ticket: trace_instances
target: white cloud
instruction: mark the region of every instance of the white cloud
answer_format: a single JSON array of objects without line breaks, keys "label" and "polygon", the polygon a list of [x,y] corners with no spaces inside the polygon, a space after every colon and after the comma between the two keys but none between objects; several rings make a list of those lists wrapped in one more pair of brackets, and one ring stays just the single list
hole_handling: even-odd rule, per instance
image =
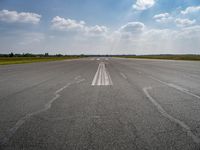
[{"label": "white cloud", "polygon": [[87,32],[90,34],[95,34],[95,35],[99,34],[103,34],[108,32],[108,28],[106,26],[102,26],[96,25],[97,26],[87,27],[86,28]]},{"label": "white cloud", "polygon": [[122,26],[117,30],[112,33],[110,37],[111,40],[129,40],[131,41],[140,37],[143,33],[145,29],[145,25],[141,22],[128,22],[128,23]]},{"label": "white cloud", "polygon": [[62,18],[58,16],[57,16],[53,18],[51,22],[52,22],[52,26],[54,29],[61,30],[84,30],[85,24],[85,22],[83,21],[78,22],[75,20]]},{"label": "white cloud", "polygon": [[196,53],[200,46],[199,38],[200,40],[200,26],[194,26],[176,29],[150,29],[146,27],[141,27],[140,33],[139,36],[133,32],[132,27],[128,27],[131,25],[125,25],[120,28],[120,29],[118,34],[114,33],[112,40],[112,45],[114,45],[114,49],[120,49],[122,50],[118,52],[126,53],[131,54],[129,53],[136,54],[160,54],[173,53],[171,54],[178,53]]},{"label": "white cloud", "polygon": [[134,9],[137,10],[145,10],[154,6],[155,2],[155,0],[137,0],[135,4],[133,6]]},{"label": "white cloud", "polygon": [[197,26],[194,26],[183,28],[180,30],[176,37],[180,39],[185,40],[185,42],[189,40],[192,44],[192,41],[196,41],[194,40],[198,41],[199,44],[200,34],[200,27],[199,25],[195,25]]},{"label": "white cloud", "polygon": [[21,12],[19,13],[15,11],[3,10],[1,11],[0,12],[0,20],[5,22],[12,23],[25,23],[38,24],[41,18],[41,15],[35,13],[25,12]]},{"label": "white cloud", "polygon": [[192,6],[187,8],[183,11],[181,11],[181,14],[185,15],[188,14],[199,12],[200,12],[200,6]]},{"label": "white cloud", "polygon": [[169,13],[161,13],[163,14],[158,14],[153,17],[154,20],[155,18],[156,22],[163,23],[167,23],[173,20],[173,16],[172,18]]},{"label": "white cloud", "polygon": [[[58,34],[52,35],[53,34],[48,35],[40,33],[22,34],[21,33],[16,35],[12,34],[12,35],[9,34],[0,38],[0,44],[4,50],[8,50],[13,49],[19,52],[25,52],[21,50],[30,50],[30,52],[41,53],[47,52],[52,49],[55,49],[55,51],[49,51],[55,53],[67,53],[78,54],[82,53],[91,54],[148,54],[185,53],[199,53],[200,41],[199,43],[200,35],[200,26],[194,26],[175,29],[153,29],[147,27],[141,22],[136,23],[132,22],[124,25],[115,31],[108,31],[107,37],[111,38],[91,38],[88,36],[81,36],[84,34],[80,34],[76,37],[82,37],[80,38],[74,38],[70,35],[71,36],[60,37],[56,35]],[[95,32],[101,33],[101,28],[96,27],[94,31]],[[65,50],[69,48],[69,51]],[[47,38],[51,35],[52,37]]]},{"label": "white cloud", "polygon": [[97,25],[93,26],[87,26],[85,22],[83,21],[81,21],[79,22],[75,20],[62,18],[58,16],[57,16],[53,18],[51,22],[52,22],[52,28],[56,30],[69,31],[75,31],[80,33],[81,32],[88,35],[100,35],[104,34],[108,32],[108,28],[105,26],[101,26]]},{"label": "white cloud", "polygon": [[139,22],[131,22],[127,23],[127,24],[122,26],[119,30],[120,32],[127,33],[136,34],[140,33],[144,31],[145,25],[143,23]]},{"label": "white cloud", "polygon": [[196,23],[196,20],[192,20],[186,19],[177,18],[175,21],[176,25],[179,27],[185,27],[193,25]]},{"label": "white cloud", "polygon": [[[39,33],[22,33],[15,35],[14,34],[10,35],[8,33],[7,37],[0,37],[0,45],[7,50],[12,49],[16,49],[22,52],[22,50],[30,50],[30,52],[41,53],[41,49],[43,53],[50,49],[55,49],[55,51],[50,51],[48,52],[58,53],[57,49],[59,49],[59,53],[70,53],[81,54],[79,53],[94,54],[152,54],[175,53],[193,53],[198,52],[200,45],[199,38],[200,40],[200,26],[194,26],[186,27],[191,23],[186,23],[189,19],[185,19],[187,21],[183,21],[184,19],[176,18],[176,23],[183,24],[184,28],[170,29],[156,29],[150,28],[141,22],[129,22],[124,25],[113,31],[109,30],[106,26],[102,26],[98,25],[94,26],[89,26],[83,21],[78,21],[70,19],[65,19],[60,17],[56,17],[52,19],[52,27],[57,30],[66,31],[67,35],[63,32],[59,32],[59,34]],[[156,18],[168,17],[168,14],[159,14]],[[67,31],[76,31],[76,34],[71,34]],[[63,34],[65,36],[58,36]],[[65,50],[69,48],[69,51]],[[193,22],[191,20],[188,22]]]},{"label": "white cloud", "polygon": [[37,44],[41,42],[45,39],[45,35],[42,33],[35,33],[29,32],[31,33],[23,33],[20,35],[18,36],[21,37],[17,40],[19,40],[19,45],[24,45]]}]

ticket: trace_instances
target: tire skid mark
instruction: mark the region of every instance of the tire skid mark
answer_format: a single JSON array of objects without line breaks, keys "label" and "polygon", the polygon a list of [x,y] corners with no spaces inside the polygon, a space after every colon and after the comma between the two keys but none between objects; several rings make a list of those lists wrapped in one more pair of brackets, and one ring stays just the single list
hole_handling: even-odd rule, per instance
[{"label": "tire skid mark", "polygon": [[153,89],[151,88],[153,87],[145,87],[144,89],[143,87],[143,92],[144,92],[146,96],[157,109],[162,115],[163,116],[171,121],[175,123],[181,127],[182,127],[185,132],[186,132],[188,136],[190,136],[195,143],[200,144],[200,138],[194,134],[189,126],[182,121],[174,117],[167,113],[161,105],[150,95],[148,91]]}]

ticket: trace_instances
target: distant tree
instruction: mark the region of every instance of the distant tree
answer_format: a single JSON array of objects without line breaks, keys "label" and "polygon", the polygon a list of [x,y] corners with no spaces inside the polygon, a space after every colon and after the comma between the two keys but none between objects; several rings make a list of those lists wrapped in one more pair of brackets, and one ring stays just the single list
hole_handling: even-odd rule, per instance
[{"label": "distant tree", "polygon": [[12,51],[9,55],[9,57],[14,57],[14,53]]},{"label": "distant tree", "polygon": [[34,55],[30,53],[23,53],[23,57],[34,57]]},{"label": "distant tree", "polygon": [[56,54],[57,57],[62,57],[64,55],[60,54]]},{"label": "distant tree", "polygon": [[15,54],[15,57],[21,57],[21,54]]},{"label": "distant tree", "polygon": [[48,57],[50,55],[47,53],[45,53],[45,57]]}]

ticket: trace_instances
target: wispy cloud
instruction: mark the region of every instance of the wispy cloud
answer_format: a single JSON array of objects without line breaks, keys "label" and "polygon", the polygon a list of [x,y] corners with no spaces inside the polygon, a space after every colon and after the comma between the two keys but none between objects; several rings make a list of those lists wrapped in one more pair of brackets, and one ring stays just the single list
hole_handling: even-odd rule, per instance
[{"label": "wispy cloud", "polygon": [[143,23],[139,22],[130,22],[126,24],[121,27],[119,31],[124,33],[128,33],[135,34],[140,33],[144,30],[145,26]]},{"label": "wispy cloud", "polygon": [[26,12],[22,12],[18,13],[17,11],[1,10],[3,11],[0,11],[0,21],[3,21],[9,23],[26,23],[37,24],[39,23],[42,16],[38,14],[34,13]]},{"label": "wispy cloud", "polygon": [[90,27],[86,27],[86,32],[88,32],[90,34],[94,35],[107,33],[108,32],[108,28],[106,26],[102,26],[97,25]]},{"label": "wispy cloud", "polygon": [[[24,2],[24,7],[17,5],[15,9],[13,5],[19,1],[15,0],[8,0],[3,3],[0,1],[0,5],[3,10],[0,10],[0,52],[9,52],[11,48],[23,52],[23,50],[38,50],[37,52],[49,50],[49,52],[53,52],[57,53],[57,51],[65,53],[69,52],[86,53],[96,53],[100,54],[105,53],[134,53],[138,54],[151,53],[180,53],[184,52],[193,53],[199,53],[200,41],[200,28],[199,24],[200,2],[197,0],[185,0],[189,3],[185,3],[179,0],[170,1],[152,0],[135,0],[115,1],[111,6],[111,2],[105,1],[90,1],[85,5],[82,1],[78,2],[72,1],[70,3],[58,1],[53,2],[47,1],[37,3],[45,6],[39,8],[33,6],[28,2]],[[42,8],[46,8],[48,5],[50,9],[40,9]],[[12,8],[16,11],[12,11],[7,8]],[[54,9],[54,7],[56,3],[57,9]],[[37,26],[29,24],[38,24]]]},{"label": "wispy cloud", "polygon": [[185,19],[177,18],[175,21],[176,25],[180,27],[185,27],[193,25],[196,23],[196,20]]},{"label": "wispy cloud", "polygon": [[180,12],[185,15],[188,14],[199,12],[200,12],[200,6],[190,6],[192,7],[188,7],[184,10]]},{"label": "wispy cloud", "polygon": [[157,20],[156,21],[156,22],[163,23],[167,23],[172,21],[173,19],[173,17],[168,13],[164,13],[160,14],[154,15],[153,19]]},{"label": "wispy cloud", "polygon": [[145,10],[154,6],[155,2],[155,0],[137,0],[135,4],[133,6],[134,9],[137,10]]},{"label": "wispy cloud", "polygon": [[58,16],[57,16],[53,18],[51,22],[52,22],[52,28],[56,29],[57,30],[84,30],[85,24],[85,22],[83,21],[78,22],[75,20],[62,18]]},{"label": "wispy cloud", "polygon": [[52,22],[52,23],[51,27],[56,30],[67,31],[75,31],[81,33],[81,32],[86,34],[93,35],[98,35],[106,33],[108,30],[109,29],[105,26],[95,25],[96,26],[91,26],[85,25],[87,24],[83,21],[78,21],[71,19],[67,19],[57,16],[53,18],[51,22]]}]

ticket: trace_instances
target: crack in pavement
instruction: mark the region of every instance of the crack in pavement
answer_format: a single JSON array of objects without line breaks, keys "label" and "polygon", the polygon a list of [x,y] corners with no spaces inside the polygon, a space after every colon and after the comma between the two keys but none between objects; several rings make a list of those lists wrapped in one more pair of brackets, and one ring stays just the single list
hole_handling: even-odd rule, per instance
[{"label": "crack in pavement", "polygon": [[196,99],[200,99],[200,96],[193,93],[188,90],[181,87],[177,85],[170,83],[165,82],[151,76],[149,76],[150,78],[163,84],[167,86],[175,89],[180,91],[189,95],[198,98]]},{"label": "crack in pavement", "polygon": [[146,96],[152,103],[163,116],[173,122],[177,124],[184,129],[188,136],[190,136],[195,143],[200,144],[200,138],[194,134],[189,126],[187,125],[182,121],[172,116],[166,112],[162,106],[158,103],[157,102],[149,93],[148,91],[153,89],[151,88],[153,87],[145,87],[144,89],[143,87],[143,92],[144,92]]},{"label": "crack in pavement", "polygon": [[61,96],[60,94],[62,91],[75,83],[77,83],[77,84],[82,82],[86,79],[81,79],[81,78],[79,75],[78,78],[75,78],[75,82],[73,83],[74,82],[70,83],[67,83],[66,85],[59,89],[54,92],[54,96],[55,95],[49,102],[44,105],[44,109],[43,107],[42,109],[35,112],[34,112],[27,114],[16,122],[16,123],[13,127],[9,129],[9,133],[6,135],[8,136],[6,136],[1,139],[0,140],[0,145],[6,145],[9,140],[15,133],[27,120],[36,115],[46,111],[51,108],[53,102],[54,102]]}]

